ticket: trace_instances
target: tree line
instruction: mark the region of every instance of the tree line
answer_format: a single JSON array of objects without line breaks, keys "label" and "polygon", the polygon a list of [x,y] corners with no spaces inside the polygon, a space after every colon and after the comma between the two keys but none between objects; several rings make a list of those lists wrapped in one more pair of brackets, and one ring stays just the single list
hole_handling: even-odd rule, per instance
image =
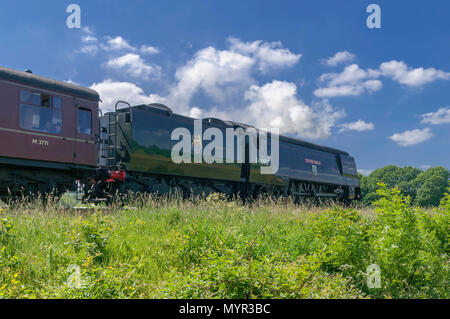
[{"label": "tree line", "polygon": [[440,201],[443,197],[450,185],[449,180],[450,174],[449,170],[443,167],[439,166],[424,170],[409,166],[405,167],[400,167],[393,165],[390,165],[376,170],[366,176],[359,173],[362,199],[363,203],[370,205],[380,197],[375,190],[380,189],[379,183],[384,183],[387,187],[392,188],[397,187],[403,195],[410,196],[413,204],[419,206],[424,207],[439,206]]}]

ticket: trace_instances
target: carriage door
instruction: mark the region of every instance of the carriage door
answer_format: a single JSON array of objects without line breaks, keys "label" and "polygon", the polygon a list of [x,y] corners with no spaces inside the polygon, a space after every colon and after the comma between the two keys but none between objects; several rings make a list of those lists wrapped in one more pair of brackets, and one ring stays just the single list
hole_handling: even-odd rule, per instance
[{"label": "carriage door", "polygon": [[74,158],[74,163],[78,164],[83,165],[95,166],[97,162],[97,146],[95,143],[95,138],[94,136],[96,132],[93,125],[94,121],[94,115],[92,109],[88,106],[84,106],[79,100],[75,107],[76,112],[75,119],[76,123],[75,127],[76,135],[75,151]]}]

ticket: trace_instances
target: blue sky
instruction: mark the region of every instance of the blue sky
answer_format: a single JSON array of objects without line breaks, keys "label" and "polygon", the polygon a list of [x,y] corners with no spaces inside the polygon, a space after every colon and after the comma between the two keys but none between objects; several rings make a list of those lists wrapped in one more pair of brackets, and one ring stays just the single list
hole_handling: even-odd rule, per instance
[{"label": "blue sky", "polygon": [[[0,65],[20,70],[31,69],[37,74],[98,89],[104,102],[102,107],[108,109],[114,100],[120,98],[136,103],[164,102],[177,112],[198,117],[211,116],[246,122],[262,127],[278,126],[283,133],[348,151],[356,158],[359,170],[372,170],[390,164],[424,167],[441,165],[450,169],[450,2],[445,0],[427,1],[366,1],[358,0],[336,1],[143,1],[60,1],[16,1],[3,2],[0,11]],[[71,2],[81,6],[81,29],[68,29],[66,8]],[[371,2],[381,6],[381,29],[368,29],[366,8]]]}]

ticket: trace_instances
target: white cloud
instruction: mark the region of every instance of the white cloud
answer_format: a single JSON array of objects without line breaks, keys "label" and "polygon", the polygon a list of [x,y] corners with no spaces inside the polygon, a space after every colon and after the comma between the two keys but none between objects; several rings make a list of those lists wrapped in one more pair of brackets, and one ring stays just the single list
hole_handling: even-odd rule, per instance
[{"label": "white cloud", "polygon": [[236,114],[235,120],[241,120],[245,119],[248,123],[261,128],[269,128],[274,127],[280,129],[280,133],[295,133],[303,138],[320,139],[327,138],[331,133],[331,129],[337,120],[345,116],[344,110],[336,110],[326,100],[314,103],[310,106],[307,105],[297,97],[297,88],[294,83],[279,81],[273,81],[262,86],[253,85],[246,93],[246,98],[251,104],[244,110],[239,110]]},{"label": "white cloud", "polygon": [[189,102],[194,95],[201,92],[214,101],[222,105],[228,105],[241,99],[250,85],[257,83],[252,74],[256,71],[265,73],[277,69],[291,67],[300,61],[301,54],[294,54],[282,47],[281,43],[277,42],[268,43],[263,41],[243,42],[236,38],[228,38],[229,48],[224,50],[219,50],[213,47],[208,47],[197,52],[191,60],[177,70],[176,75],[177,82],[172,87],[169,99],[173,105],[177,105],[177,111],[188,114],[190,109]]},{"label": "white cloud", "polygon": [[432,112],[421,115],[422,119],[421,123],[431,124],[435,125],[439,124],[443,124],[450,123],[450,107],[443,107],[438,109],[438,111],[434,112]]},{"label": "white cloud", "polygon": [[358,120],[358,121],[350,123],[345,123],[340,125],[341,128],[339,132],[341,133],[342,132],[351,130],[360,132],[369,130],[373,130],[375,129],[375,125],[372,123],[368,123],[362,120]]},{"label": "white cloud", "polygon": [[69,79],[65,81],[63,81],[70,84],[79,85],[81,84],[78,83],[71,80],[73,79]]},{"label": "white cloud", "polygon": [[322,63],[329,66],[335,66],[339,64],[347,62],[353,60],[355,57],[355,55],[347,51],[340,51],[342,52],[337,52],[334,56],[326,59],[321,60]]},{"label": "white cloud", "polygon": [[156,103],[166,103],[166,99],[156,94],[152,94],[146,95],[143,90],[143,89],[139,87],[132,83],[126,82],[115,82],[109,79],[107,79],[100,83],[95,83],[89,87],[98,92],[102,101],[100,105],[103,112],[114,111],[114,105],[118,100],[122,100],[134,105]]},{"label": "white cloud", "polygon": [[[177,69],[175,76],[175,82],[171,85],[167,99],[174,106],[176,111],[182,114],[188,114],[191,110],[190,102],[194,95],[200,93],[211,99],[216,103],[223,105],[228,105],[230,101],[241,101],[246,90],[257,81],[253,77],[255,71],[263,72],[292,66],[300,60],[302,54],[294,54],[277,42],[268,43],[263,41],[243,42],[235,37],[228,39],[229,49],[221,50],[211,47],[200,50],[183,66]],[[152,76],[159,76],[161,72],[161,67],[146,62],[138,52],[142,54],[154,54],[159,53],[159,48],[147,45],[143,45],[138,49],[134,47],[120,35],[114,38],[105,37],[106,43],[94,44],[93,39],[85,37],[83,41],[90,45],[83,48],[82,52],[95,54],[99,48],[109,52],[116,51],[132,51],[130,52],[123,52],[121,56],[112,56],[103,66],[116,71],[125,73],[136,78],[148,79]],[[94,37],[93,32],[87,36]]]},{"label": "white cloud", "polygon": [[380,76],[380,72],[371,69],[365,70],[361,69],[357,64],[348,65],[341,73],[327,73],[322,75],[319,79],[320,82],[326,82],[326,86],[319,88],[314,91],[314,95],[320,98],[342,96],[358,96],[366,92],[374,92],[380,90],[382,87],[382,82],[375,79]]},{"label": "white cloud", "polygon": [[83,45],[79,51],[80,52],[86,54],[95,55],[98,51],[98,46],[96,45],[85,45],[84,47]]},{"label": "white cloud", "polygon": [[94,33],[92,29],[90,28],[92,27],[87,26],[85,27],[83,27],[82,30],[83,32],[89,35],[93,35]]},{"label": "white cloud", "polygon": [[439,79],[446,80],[450,79],[450,73],[439,70],[432,68],[425,69],[422,67],[413,69],[407,66],[404,62],[400,61],[392,60],[393,61],[382,63],[380,66],[380,70],[384,76],[387,76],[400,83],[407,86],[416,87],[435,81]]},{"label": "white cloud", "polygon": [[180,112],[186,112],[189,106],[189,103],[194,94],[201,90],[215,101],[224,104],[229,97],[249,86],[253,81],[251,75],[251,71],[255,62],[249,57],[238,53],[225,50],[218,50],[212,47],[208,47],[197,52],[191,60],[184,66],[178,69],[175,75],[177,82],[173,87],[170,94],[170,99],[178,108]]},{"label": "white cloud", "polygon": [[320,82],[326,83],[324,87],[320,87],[314,91],[315,96],[324,98],[326,97],[349,96],[358,96],[364,93],[368,93],[375,92],[381,89],[383,85],[379,78],[380,76],[389,77],[404,85],[412,87],[418,87],[440,79],[446,80],[450,79],[450,73],[432,68],[424,69],[423,67],[414,69],[409,67],[404,62],[394,61],[381,63],[379,68],[375,70],[371,69],[363,70],[356,64],[349,65],[340,73],[327,73],[322,75],[319,79]]},{"label": "white cloud", "polygon": [[120,36],[119,36],[112,38],[108,36],[106,38],[105,36],[106,42],[107,43],[101,45],[104,50],[109,51],[121,50],[136,51],[136,48],[130,45],[127,40],[126,40]]},{"label": "white cloud", "polygon": [[[297,63],[301,55],[293,55],[287,50],[281,49],[279,44],[269,44],[259,41],[245,43],[233,38],[229,50],[219,50],[213,47],[208,47],[197,52],[190,61],[176,71],[174,83],[167,96],[148,95],[139,87],[131,83],[108,80],[98,84],[90,86],[99,92],[103,101],[102,109],[111,109],[116,100],[124,99],[132,104],[159,102],[169,105],[175,112],[197,118],[212,116],[249,124],[263,128],[278,127],[282,133],[294,133],[304,138],[318,139],[328,137],[331,133],[331,129],[339,119],[345,116],[345,112],[334,108],[327,100],[320,101],[307,105],[297,95],[297,87],[293,82],[273,81],[261,86],[257,85],[252,72],[285,67]],[[134,70],[135,75],[147,72],[139,56],[133,52],[109,61],[106,66],[126,71]],[[190,105],[191,99],[200,92],[220,105],[209,109]],[[230,97],[233,103],[226,103]]]},{"label": "white cloud", "polygon": [[84,43],[95,43],[99,40],[97,38],[93,36],[88,34],[89,35],[85,35],[81,37],[83,38],[80,40]]},{"label": "white cloud", "polygon": [[243,42],[237,38],[229,38],[228,40],[230,44],[230,50],[247,56],[253,59],[257,65],[259,71],[265,73],[274,69],[290,67],[298,63],[302,55],[292,53],[290,50],[283,48],[281,42],[265,42],[260,40],[252,42]]},{"label": "white cloud", "polygon": [[150,75],[154,77],[159,77],[161,74],[161,67],[154,65],[150,65],[146,63],[139,55],[133,53],[129,53],[124,55],[110,60],[106,63],[106,67],[119,71],[123,71],[132,76],[137,78],[141,78],[148,79]]},{"label": "white cloud", "polygon": [[396,133],[388,138],[395,142],[399,145],[402,146],[409,146],[418,144],[430,139],[433,135],[431,129],[429,128],[425,128],[421,130],[417,129],[410,131],[405,131],[401,133]]},{"label": "white cloud", "polygon": [[358,96],[365,92],[374,92],[380,90],[382,87],[382,82],[378,80],[370,80],[368,81],[362,82],[354,84],[342,85],[316,89],[314,92],[315,96],[323,98],[335,97],[342,96]]},{"label": "white cloud", "polygon": [[81,40],[82,45],[81,49],[77,51],[85,54],[96,55],[99,49],[109,52],[115,52],[120,51],[122,55],[126,51],[135,53],[139,51],[140,53],[148,55],[156,54],[161,51],[156,47],[148,45],[143,45],[138,49],[130,44],[127,40],[120,36],[114,37],[107,36],[103,37],[104,41],[99,41],[95,34],[88,26],[82,29],[83,33]]},{"label": "white cloud", "polygon": [[192,107],[189,113],[189,117],[197,119],[201,119],[203,115],[203,111],[198,107],[194,106],[195,107]]},{"label": "white cloud", "polygon": [[351,64],[353,65],[348,66],[340,73],[330,73],[324,74],[320,77],[320,81],[328,81],[330,86],[334,86],[346,84],[354,84],[362,81],[368,78],[377,78],[380,74],[375,70],[370,70],[370,69],[366,71],[362,69],[356,64]]},{"label": "white cloud", "polygon": [[[140,86],[127,82],[116,82],[109,80],[93,84],[91,88],[98,91],[103,101],[101,106],[104,111],[112,110],[115,102],[121,98],[133,104],[147,104],[157,102],[167,104],[177,112],[196,118],[211,116],[242,122],[264,128],[278,127],[281,133],[294,133],[304,138],[319,139],[328,137],[331,133],[331,129],[339,119],[345,116],[345,112],[334,108],[327,100],[317,101],[308,106],[297,95],[297,87],[293,82],[273,81],[261,86],[257,85],[253,75],[254,71],[265,72],[269,70],[292,66],[298,62],[301,56],[293,54],[278,43],[269,43],[258,41],[246,43],[234,38],[229,40],[231,45],[226,51],[210,47],[198,51],[191,60],[177,70],[175,76],[176,81],[165,98],[154,94],[146,94]],[[126,72],[134,77],[145,78],[160,70],[156,66],[148,65],[137,53],[129,53],[118,57],[111,58],[104,66],[114,70]],[[220,105],[208,110],[200,107],[190,105],[191,99],[200,92]],[[116,45],[121,46],[122,41],[115,41]],[[231,98],[233,103],[226,103]]]},{"label": "white cloud", "polygon": [[82,47],[76,52],[80,52],[84,54],[95,55],[97,54],[98,48],[97,43],[98,39],[94,36],[94,32],[88,27],[85,27],[81,29],[84,34],[81,38],[81,42],[83,43]]},{"label": "white cloud", "polygon": [[149,55],[153,54],[157,54],[161,51],[156,47],[147,45],[142,45],[140,49],[140,50],[142,54],[149,54]]}]

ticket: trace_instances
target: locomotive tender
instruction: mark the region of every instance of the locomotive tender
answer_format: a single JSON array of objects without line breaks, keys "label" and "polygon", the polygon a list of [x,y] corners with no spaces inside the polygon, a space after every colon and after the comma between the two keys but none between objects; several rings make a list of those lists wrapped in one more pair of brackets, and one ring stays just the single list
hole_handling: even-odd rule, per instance
[{"label": "locomotive tender", "polygon": [[[117,193],[136,192],[148,192],[164,194],[177,190],[185,194],[206,194],[217,192],[246,197],[262,194],[336,198],[347,202],[361,197],[355,162],[346,152],[279,135],[279,170],[273,175],[263,175],[260,171],[261,163],[249,162],[249,136],[243,146],[245,161],[229,163],[225,160],[227,147],[225,139],[221,151],[225,163],[174,163],[171,157],[172,148],[179,141],[171,140],[171,134],[175,128],[187,128],[193,136],[192,155],[195,151],[196,141],[199,137],[194,134],[194,119],[173,113],[167,106],[156,104],[132,106],[125,102],[117,102],[115,111],[99,116],[99,95],[95,91],[72,84],[52,80],[31,74],[0,67],[0,200],[25,193],[44,193],[53,192],[60,194],[68,190],[76,190],[76,182],[85,185],[85,200],[105,199]],[[248,129],[248,125],[212,118],[202,119],[202,132],[211,127],[221,130],[224,134],[227,129]],[[239,146],[235,142],[233,154]],[[268,143],[269,153],[272,146]],[[121,104],[126,106],[118,109]]]}]

